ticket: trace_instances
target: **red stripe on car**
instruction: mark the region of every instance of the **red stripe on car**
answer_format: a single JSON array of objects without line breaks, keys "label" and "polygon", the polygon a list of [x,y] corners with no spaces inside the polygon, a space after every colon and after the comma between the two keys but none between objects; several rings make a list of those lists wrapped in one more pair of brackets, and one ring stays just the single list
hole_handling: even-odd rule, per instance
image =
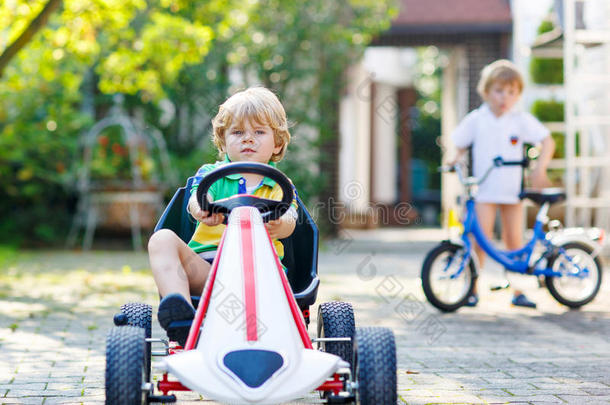
[{"label": "red stripe on car", "polygon": [[258,341],[257,324],[256,297],[255,271],[254,270],[255,256],[251,214],[249,209],[239,209],[242,251],[242,265],[244,280],[244,302],[245,306],[247,341]]},{"label": "red stripe on car", "polygon": [[224,244],[225,236],[226,232],[224,232],[218,247],[216,255],[213,261],[212,267],[202,294],[203,298],[197,309],[196,314],[189,333],[185,347],[185,350],[192,350],[196,343],[200,333],[201,325],[206,314],[214,284],[221,255]]}]

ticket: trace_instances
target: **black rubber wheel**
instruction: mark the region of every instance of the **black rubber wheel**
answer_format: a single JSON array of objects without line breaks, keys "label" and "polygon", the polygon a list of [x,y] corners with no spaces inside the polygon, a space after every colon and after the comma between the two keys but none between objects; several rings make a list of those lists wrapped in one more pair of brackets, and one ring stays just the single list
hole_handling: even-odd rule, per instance
[{"label": "black rubber wheel", "polygon": [[[462,247],[451,243],[441,243],[429,252],[424,261],[422,268],[421,277],[423,290],[426,297],[431,304],[443,312],[452,312],[463,306],[467,302],[468,298],[472,293],[477,279],[477,272],[475,262],[471,258],[466,266],[458,277],[451,279],[451,275],[455,274],[461,261],[461,255]],[[440,296],[442,291],[445,296]]]},{"label": "black rubber wheel", "polygon": [[[319,306],[317,322],[317,336],[320,338],[327,338],[348,337],[353,339],[355,331],[355,324],[353,308],[350,303],[336,301],[323,303]],[[318,349],[338,356],[347,362],[351,364],[353,357],[353,345],[351,341],[349,342],[318,342]]]},{"label": "black rubber wheel", "polygon": [[354,377],[358,385],[356,396],[356,403],[362,405],[393,405],[397,403],[397,380],[395,339],[391,330],[387,328],[374,327],[356,328],[354,343],[354,360],[355,372]]},{"label": "black rubber wheel", "polygon": [[[602,266],[599,256],[591,257],[592,249],[584,244],[577,242],[570,242],[560,246],[570,258],[570,259],[560,253],[554,256],[550,261],[548,267],[556,271],[567,275],[560,277],[555,277],[549,276],[545,277],[545,283],[550,293],[558,302],[571,308],[578,308],[592,301],[599,291],[602,281]],[[589,272],[589,276],[582,279],[568,275],[573,271],[574,267],[572,263],[585,266]]]},{"label": "black rubber wheel", "polygon": [[[127,325],[139,327],[145,330],[145,338],[151,338],[152,320],[152,308],[149,304],[131,302],[121,306],[121,312],[127,316]],[[151,369],[151,343],[147,342],[145,350],[145,361],[144,365],[146,381],[150,381]]]},{"label": "black rubber wheel", "polygon": [[130,326],[112,327],[107,337],[106,349],[105,393],[107,405],[134,405],[147,403],[148,393],[142,391],[142,384],[146,381],[144,367],[145,345],[145,334],[142,328]]},{"label": "black rubber wheel", "polygon": [[[336,301],[323,303],[318,307],[317,328],[317,338],[346,337],[353,339],[355,331],[355,323],[353,309],[350,303]],[[317,348],[322,351],[336,355],[340,357],[352,365],[353,357],[353,344],[351,340],[350,342],[318,342]],[[328,395],[328,392],[319,391],[320,397],[325,399]],[[353,367],[351,367],[352,371],[353,374]]]}]

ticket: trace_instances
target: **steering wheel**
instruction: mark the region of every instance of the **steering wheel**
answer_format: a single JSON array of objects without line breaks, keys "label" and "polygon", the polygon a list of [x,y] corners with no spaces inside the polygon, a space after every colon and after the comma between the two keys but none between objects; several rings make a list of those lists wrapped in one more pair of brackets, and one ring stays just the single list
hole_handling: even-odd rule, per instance
[{"label": "steering wheel", "polygon": [[[235,162],[221,166],[205,175],[199,185],[197,191],[197,200],[202,210],[211,213],[221,213],[225,215],[225,223],[232,210],[238,207],[247,206],[252,206],[258,209],[265,223],[279,218],[288,210],[293,199],[293,189],[292,184],[288,178],[280,171],[268,165],[254,162]],[[280,201],[262,198],[251,195],[240,194],[212,202],[208,201],[207,194],[210,187],[218,180],[226,176],[240,173],[249,173],[262,175],[275,181],[280,187],[283,193],[282,200]]]}]

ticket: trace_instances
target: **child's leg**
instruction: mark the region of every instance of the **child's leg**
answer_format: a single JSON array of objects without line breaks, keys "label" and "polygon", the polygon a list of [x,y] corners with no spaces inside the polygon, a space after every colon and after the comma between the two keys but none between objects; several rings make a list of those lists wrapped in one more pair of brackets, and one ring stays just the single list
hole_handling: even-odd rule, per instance
[{"label": "child's leg", "polygon": [[502,237],[507,249],[514,250],[521,248],[523,243],[523,208],[521,203],[515,204],[499,204],[502,226]]},{"label": "child's leg", "polygon": [[[495,221],[497,206],[493,203],[476,203],[476,210],[478,222],[485,236],[490,239],[493,235],[493,229]],[[478,258],[481,270],[483,267],[485,259],[485,254],[482,248],[475,242],[475,251]],[[478,291],[476,283],[472,292],[476,295]]]},{"label": "child's leg", "polygon": [[200,257],[172,231],[164,229],[154,233],[148,243],[148,251],[151,268],[159,293],[163,297],[172,293],[179,293],[186,298],[187,302],[191,302],[190,296],[201,294],[210,269],[210,264]]},{"label": "child's leg", "polygon": [[[523,244],[523,235],[524,231],[523,222],[524,211],[521,203],[515,204],[500,204],[500,211],[502,226],[502,237],[507,249],[514,250],[521,248]],[[522,294],[522,291],[515,289],[514,292],[515,296]]]},{"label": "child's leg", "polygon": [[[477,203],[476,206],[477,218],[481,229],[486,237],[490,240],[493,236],[493,231],[496,215],[497,208],[497,204],[493,203]],[[476,243],[475,249],[481,268],[483,267],[485,259],[485,253],[480,246]]]}]

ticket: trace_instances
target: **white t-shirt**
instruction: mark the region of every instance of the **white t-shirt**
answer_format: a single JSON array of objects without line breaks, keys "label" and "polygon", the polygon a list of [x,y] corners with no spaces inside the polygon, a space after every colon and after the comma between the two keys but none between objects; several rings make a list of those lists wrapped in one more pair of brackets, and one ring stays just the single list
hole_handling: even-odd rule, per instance
[{"label": "white t-shirt", "polygon": [[[473,175],[478,178],[482,177],[497,156],[501,156],[505,161],[514,161],[523,159],[523,143],[537,144],[551,133],[548,129],[529,113],[513,109],[497,118],[485,102],[481,107],[469,113],[460,123],[450,137],[458,148],[466,148],[472,145]],[[519,202],[518,196],[521,190],[522,168],[518,166],[502,166],[492,170],[487,179],[480,186],[475,201],[505,204],[514,204]]]}]

